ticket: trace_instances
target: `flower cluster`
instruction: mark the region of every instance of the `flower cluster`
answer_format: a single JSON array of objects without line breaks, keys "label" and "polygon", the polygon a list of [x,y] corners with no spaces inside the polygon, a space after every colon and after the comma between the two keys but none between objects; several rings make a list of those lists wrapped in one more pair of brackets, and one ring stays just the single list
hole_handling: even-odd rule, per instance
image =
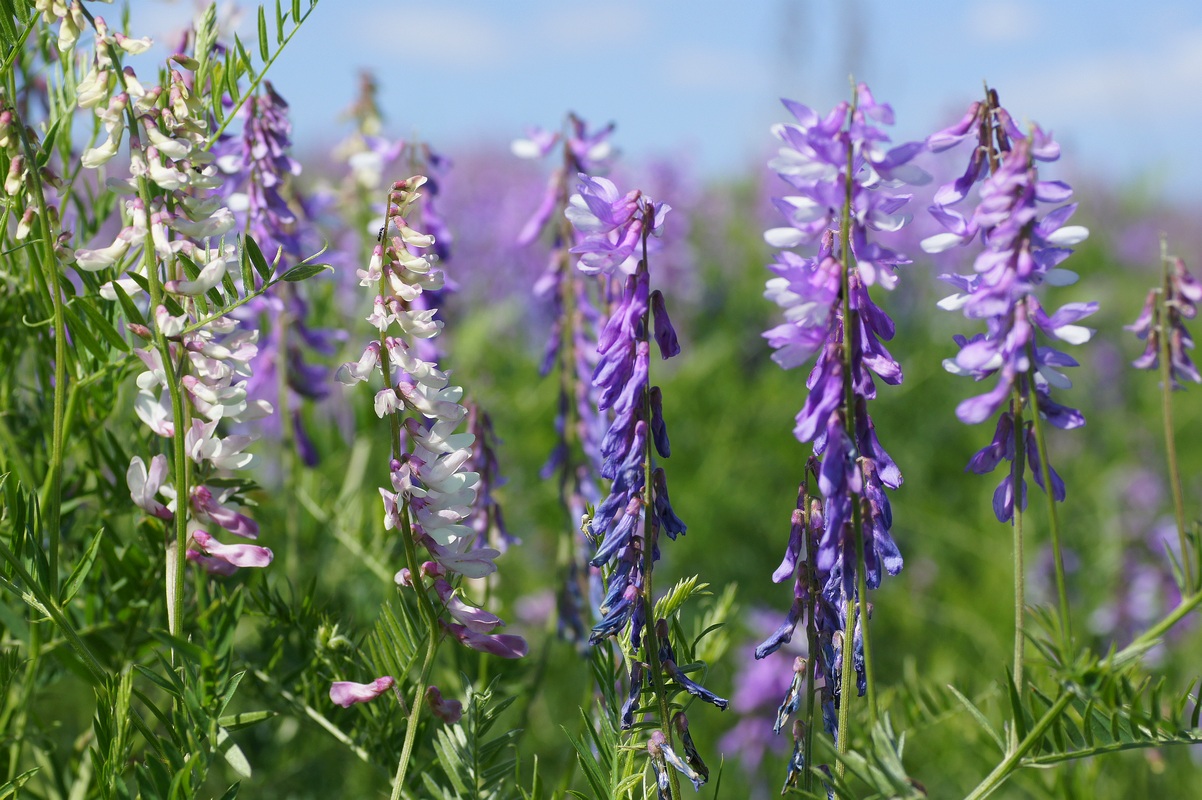
[{"label": "flower cluster", "polygon": [[[622,294],[599,337],[599,359],[591,381],[598,392],[598,411],[611,411],[614,417],[601,443],[601,476],[612,482],[608,496],[599,504],[587,527],[590,534],[599,544],[590,563],[596,568],[616,561],[608,580],[607,593],[600,609],[604,615],[590,636],[593,643],[619,633],[630,623],[631,646],[638,650],[647,620],[641,597],[646,556],[661,530],[674,540],[686,528],[671,509],[663,469],[652,467],[651,444],[662,458],[671,454],[658,391],[653,396],[649,381],[652,330],[663,359],[679,354],[679,346],[660,292],[651,293],[649,269],[642,259],[634,275],[627,276]],[[584,261],[611,242],[627,240],[633,227],[643,236],[662,233],[662,223],[669,206],[648,199],[636,191],[620,197],[611,181],[581,174],[579,187],[566,213],[576,229],[586,234],[572,252],[582,253],[581,270],[589,270]],[[610,260],[607,265],[611,273],[622,261]]]},{"label": "flower cluster", "polygon": [[[376,290],[374,309],[367,318],[379,332],[379,338],[368,344],[359,360],[342,365],[335,377],[349,386],[379,374],[386,384],[374,397],[378,417],[394,416],[390,469],[391,489],[380,488],[384,506],[384,526],[426,547],[433,559],[421,569],[422,575],[435,579],[433,588],[441,595],[442,577],[450,573],[475,578],[495,572],[496,549],[474,547],[479,534],[465,522],[475,501],[480,476],[463,468],[472,457],[473,434],[456,432],[469,413],[460,401],[464,390],[450,384],[446,373],[416,354],[416,341],[436,337],[443,326],[432,310],[416,308],[414,301],[424,292],[442,287],[442,272],[435,267],[436,256],[424,253],[433,246],[433,236],[414,230],[406,220],[425,181],[421,175],[392,185],[384,233],[366,270],[360,270],[361,285]],[[526,653],[525,641],[516,636],[489,633],[503,623],[494,617],[468,616],[442,597],[453,622],[442,621],[446,630],[468,647],[506,657],[520,657]],[[407,568],[397,572],[396,583],[417,588],[420,580]],[[392,328],[400,335],[387,335]]]},{"label": "flower cluster", "polygon": [[1194,348],[1193,340],[1183,321],[1193,319],[1197,316],[1197,305],[1202,299],[1202,286],[1188,271],[1182,258],[1167,259],[1164,286],[1150,290],[1139,319],[1125,328],[1147,342],[1144,353],[1132,363],[1135,368],[1153,370],[1159,368],[1162,346],[1167,343],[1170,379],[1173,390],[1183,388],[1180,381],[1189,380],[1197,383],[1202,382],[1202,376],[1186,351]]},{"label": "flower cluster", "polygon": [[[631,653],[629,694],[621,713],[622,728],[629,728],[645,685],[660,693],[667,679],[686,693],[724,710],[729,703],[691,680],[678,665],[666,619],[648,619],[653,609],[652,570],[660,555],[659,538],[661,531],[673,540],[687,529],[671,506],[664,469],[656,465],[655,457],[668,458],[670,447],[659,388],[650,386],[651,339],[664,360],[679,355],[680,347],[661,292],[651,291],[646,240],[662,234],[664,219],[670,208],[635,191],[622,195],[610,181],[580,173],[578,186],[564,214],[582,236],[571,252],[581,255],[579,269],[587,274],[620,272],[625,261],[635,252],[621,253],[634,235],[640,253],[634,273],[626,276],[622,293],[598,338],[598,361],[591,382],[597,393],[598,411],[611,413],[612,421],[600,444],[601,476],[611,481],[609,493],[585,525],[597,545],[590,566],[607,569],[605,593],[600,605],[601,618],[592,629],[590,643],[627,634]],[[698,787],[708,779],[708,771],[693,746],[683,712],[661,722],[647,746],[661,792],[668,782],[667,765],[680,770]],[[683,759],[675,753],[670,732],[674,728],[686,753]]]},{"label": "flower cluster", "polygon": [[[867,288],[878,284],[889,290],[897,284],[896,268],[910,259],[871,240],[870,232],[896,232],[910,220],[901,212],[911,195],[895,191],[900,185],[925,183],[928,175],[909,162],[923,147],[912,142],[885,150],[889,137],[872,123],[892,123],[892,108],[876,101],[865,84],[857,85],[854,103],[842,102],[825,118],[799,103],[784,101],[797,122],[773,129],[784,145],[770,165],[797,194],[773,200],[790,225],[766,231],[765,240],[782,249],[818,240],[816,255],[807,258],[783,249],[769,268],[777,275],[767,282],[765,296],[784,309],[785,322],[764,333],[779,364],[790,369],[819,354],[806,385],[810,392],[796,419],[795,436],[800,442],[813,442],[814,460],[807,469],[816,477],[822,500],[809,502],[803,482],[785,559],[772,577],[778,583],[796,575],[793,606],[782,626],[755,651],[762,659],[790,640],[803,614],[816,639],[818,665],[824,678],[824,716],[831,733],[842,677],[842,646],[849,608],[860,592],[856,577],[864,577],[864,589],[879,586],[883,571],[896,575],[903,561],[891,535],[892,513],[884,488],[897,489],[903,476],[877,438],[866,404],[877,395],[873,374],[889,385],[901,383],[903,371],[882,343],[894,335],[893,321],[872,301]],[[854,619],[857,674],[863,691],[861,619]]]},{"label": "flower cluster", "polygon": [[[930,211],[946,231],[922,242],[927,252],[939,252],[980,238],[985,247],[974,263],[974,274],[940,276],[960,291],[940,302],[942,309],[962,309],[968,318],[985,320],[986,332],[969,338],[958,336],[959,354],[943,363],[947,371],[981,380],[997,375],[993,390],[960,403],[956,415],[967,424],[983,422],[1003,407],[991,443],[975,455],[967,468],[979,474],[989,473],[1004,459],[1013,463],[1020,448],[1025,449],[1033,478],[1042,489],[1050,479],[1053,497],[1063,501],[1066,491],[1056,472],[1044,477],[1032,419],[1023,420],[1024,409],[1038,414],[1056,427],[1069,430],[1085,424],[1081,412],[1054,402],[1051,389],[1072,386],[1060,369],[1078,365],[1074,358],[1040,342],[1041,336],[1076,345],[1088,341],[1093,331],[1076,323],[1096,311],[1097,303],[1069,303],[1049,316],[1032,293],[1040,284],[1067,285],[1078,279],[1074,273],[1059,266],[1071,253],[1070,247],[1088,237],[1086,228],[1067,224],[1077,204],[1062,205],[1041,216],[1038,205],[1064,203],[1073,193],[1065,182],[1040,180],[1035,162],[1058,160],[1060,151],[1053,138],[1035,125],[1028,136],[1019,130],[991,90],[985,102],[974,103],[959,123],[928,138],[932,151],[945,150],[966,139],[975,143],[965,175],[940,188]],[[994,494],[994,512],[1001,522],[1013,518],[1016,491],[1020,509],[1026,506],[1025,478],[1016,489],[1013,471],[1004,478]],[[961,214],[950,207],[962,202],[975,182],[982,181],[980,201],[970,214]]]},{"label": "flower cluster", "polygon": [[[80,159],[85,168],[96,169],[113,159],[128,132],[130,148],[129,177],[107,179],[108,190],[124,195],[125,225],[108,246],[74,251],[75,268],[88,272],[125,270],[127,274],[102,285],[100,295],[137,309],[129,298],[150,295],[151,326],[131,317],[128,328],[153,346],[134,349],[146,369],[137,378],[136,414],[155,433],[165,438],[184,437],[184,452],[199,468],[184,504],[165,479],[168,470],[165,456],[152,457],[150,465],[135,456],[126,474],[133,500],[150,515],[169,520],[186,508],[191,544],[186,556],[214,573],[227,574],[240,567],[268,565],[273,555],[269,549],[253,545],[223,545],[206,530],[212,524],[234,535],[255,539],[258,526],[243,513],[230,473],[248,466],[252,457],[244,451],[254,436],[225,433],[224,426],[261,419],[274,411],[270,403],[248,397],[245,384],[253,373],[251,364],[257,353],[257,332],[239,329],[237,321],[225,315],[207,315],[207,306],[195,299],[218,286],[238,260],[236,249],[221,238],[233,228],[235,218],[214,192],[223,182],[207,150],[208,120],[190,79],[178,69],[170,69],[168,86],[142,86],[131,68],[118,69],[111,57],[114,50],[140,54],[151,42],[109,32],[103,18],[96,17],[94,62],[79,86],[78,105],[94,111],[109,135],[106,141],[87,150]],[[188,407],[176,408],[171,397],[181,392]],[[182,64],[191,60],[181,55],[174,60]]]}]

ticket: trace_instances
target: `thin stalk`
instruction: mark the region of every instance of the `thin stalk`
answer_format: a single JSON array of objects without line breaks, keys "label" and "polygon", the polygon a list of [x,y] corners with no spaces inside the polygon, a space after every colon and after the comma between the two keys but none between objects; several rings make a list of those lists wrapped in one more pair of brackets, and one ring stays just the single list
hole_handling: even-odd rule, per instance
[{"label": "thin stalk", "polygon": [[[1034,390],[1030,394],[1033,422],[1041,470],[1045,485],[1045,494],[1048,503],[1050,530],[1053,549],[1054,566],[1057,588],[1060,621],[1065,654],[1069,653],[1072,641],[1072,633],[1069,602],[1068,598],[1056,501],[1053,492],[1051,470],[1044,433],[1044,428],[1038,404],[1038,394]],[[1030,385],[1033,386],[1033,373],[1029,378]]]},{"label": "thin stalk", "polygon": [[41,499],[48,539],[47,557],[50,594],[57,596],[61,526],[61,492],[64,442],[63,427],[67,386],[67,342],[60,273],[55,248],[55,237],[39,173],[36,154],[28,137],[24,120],[18,117],[13,126],[20,138],[29,172],[28,186],[32,191],[38,210],[41,250],[40,259],[35,259],[43,276],[52,303],[55,346],[51,444],[50,460],[46,481],[42,488]]},{"label": "thin stalk", "polygon": [[[806,613],[807,627],[806,704],[806,724],[803,747],[804,762],[807,766],[813,763],[813,735],[816,712],[816,675],[819,647],[815,613],[820,589],[818,582],[815,560],[818,546],[816,533],[811,532],[810,509],[807,501],[803,514],[807,546],[805,567],[807,586]],[[803,784],[806,791],[813,791],[813,771],[807,768],[804,772]],[[808,482],[808,475],[803,479]]]},{"label": "thin stalk", "polygon": [[[853,635],[848,635],[845,624],[842,640],[842,658],[840,692],[838,714],[838,728],[837,751],[840,756],[847,754],[849,743],[850,696],[852,692],[854,668],[854,644]],[[845,604],[845,617],[852,620],[855,610],[855,600],[849,596]],[[844,759],[839,759],[836,765],[836,774],[840,779],[844,776],[846,767]]]},{"label": "thin stalk", "polygon": [[[407,723],[405,738],[392,789],[391,800],[398,800],[402,796],[403,788],[416,736],[417,727],[422,709],[425,705],[425,693],[436,654],[439,641],[438,636],[432,635],[427,642],[427,648],[421,672],[416,685]],[[415,570],[415,587],[419,587]],[[419,595],[424,594],[419,589]]]},{"label": "thin stalk", "polygon": [[[1023,508],[1025,499],[1024,476],[1026,458],[1022,398],[1016,385],[1013,391],[1011,406],[1014,430],[1014,458],[1011,475],[1013,500],[1012,526],[1013,540],[1012,544],[1015,628],[1012,671],[1015,684],[1021,693],[1023,685],[1023,675],[1025,640],[1023,631],[1025,623],[1025,579],[1023,521]],[[1017,741],[1012,741],[1011,745],[1017,745]]]},{"label": "thin stalk", "polygon": [[[660,728],[669,744],[673,743],[673,738],[666,686],[659,657],[660,645],[654,610],[653,578],[654,556],[659,528],[653,521],[654,497],[653,489],[652,436],[646,435],[644,443],[644,473],[643,504],[644,538],[642,599],[645,611],[647,661],[659,708]],[[647,259],[647,241],[653,226],[650,220],[645,220],[642,232],[642,258],[635,274],[646,274],[649,270]],[[679,778],[674,770],[668,769],[671,788],[668,800],[676,800],[681,797]],[[645,388],[643,395],[644,418],[649,422],[652,418],[650,394]],[[642,337],[650,336],[650,303],[642,318]]]},{"label": "thin stalk", "polygon": [[1065,711],[1074,695],[1064,690],[1052,706],[1047,710],[1024,739],[1013,747],[1002,762],[968,795],[964,800],[981,800],[989,795],[999,787],[1019,765],[1020,759],[1037,744],[1059,715]]},{"label": "thin stalk", "polygon": [[[855,152],[848,137],[844,198],[840,222],[840,240],[843,340],[844,423],[848,438],[856,452],[856,464],[859,469],[858,450],[856,446],[856,422],[857,406],[853,380],[855,333],[858,323],[858,314],[851,306],[851,271],[854,267],[851,250],[851,212],[853,200],[853,173]],[[861,505],[857,497],[852,504],[852,525],[856,551],[856,590],[858,594],[859,618],[864,645],[864,658],[870,718],[875,725],[877,714],[867,611],[866,560],[863,536],[863,522]],[[855,604],[850,599],[845,621],[845,649],[854,650],[854,634],[856,622]],[[852,79],[852,99],[847,119],[852,119],[857,111],[858,95]],[[840,728],[840,747],[846,739],[846,731]]]},{"label": "thin stalk", "polygon": [[1180,550],[1180,556],[1186,590],[1193,591],[1197,589],[1193,572],[1193,559],[1188,548],[1183,494],[1175,440],[1172,401],[1172,375],[1169,318],[1171,311],[1168,304],[1172,289],[1166,242],[1161,240],[1161,255],[1163,275],[1163,284],[1157,312],[1159,326],[1161,387],[1164,431],[1168,477],[1172,496]]}]

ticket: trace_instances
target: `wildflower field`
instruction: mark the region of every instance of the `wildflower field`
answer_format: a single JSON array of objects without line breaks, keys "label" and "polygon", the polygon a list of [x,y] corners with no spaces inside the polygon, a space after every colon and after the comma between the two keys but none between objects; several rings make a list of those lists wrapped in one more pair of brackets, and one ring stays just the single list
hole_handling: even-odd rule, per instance
[{"label": "wildflower field", "polygon": [[379,94],[396,73],[364,72],[356,96],[325,100],[342,127],[332,152],[304,151],[271,68],[334,0],[289,0],[243,9],[240,27],[219,7],[178,10],[174,31],[146,30],[129,7],[88,0],[0,1],[0,799],[183,798],[893,798],[1186,798],[1200,796],[1202,404],[1190,330],[1202,298],[1197,210],[1066,168],[1068,147],[995,86],[913,141],[893,133],[906,113],[854,77],[833,109],[786,98],[763,139],[764,161],[739,174],[701,175],[681,159],[625,157],[622,118],[584,119],[568,108],[456,151],[419,134],[430,109],[388,109]]}]

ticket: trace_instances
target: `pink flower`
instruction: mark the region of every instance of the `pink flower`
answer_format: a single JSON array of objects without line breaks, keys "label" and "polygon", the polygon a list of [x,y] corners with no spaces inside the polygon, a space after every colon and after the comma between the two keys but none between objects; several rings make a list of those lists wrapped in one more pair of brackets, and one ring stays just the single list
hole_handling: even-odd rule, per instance
[{"label": "pink flower", "polygon": [[383,676],[367,684],[344,681],[335,682],[331,684],[329,695],[332,702],[345,708],[349,708],[352,704],[370,701],[392,688],[396,682],[392,676]]}]

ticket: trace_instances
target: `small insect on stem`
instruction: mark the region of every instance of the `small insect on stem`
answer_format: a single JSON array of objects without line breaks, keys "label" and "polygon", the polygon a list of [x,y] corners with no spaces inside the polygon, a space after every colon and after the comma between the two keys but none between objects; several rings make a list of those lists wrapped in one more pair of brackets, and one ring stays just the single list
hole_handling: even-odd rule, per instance
[{"label": "small insect on stem", "polygon": [[377,242],[382,243],[386,227],[387,226],[381,226],[378,232],[377,237]]}]

